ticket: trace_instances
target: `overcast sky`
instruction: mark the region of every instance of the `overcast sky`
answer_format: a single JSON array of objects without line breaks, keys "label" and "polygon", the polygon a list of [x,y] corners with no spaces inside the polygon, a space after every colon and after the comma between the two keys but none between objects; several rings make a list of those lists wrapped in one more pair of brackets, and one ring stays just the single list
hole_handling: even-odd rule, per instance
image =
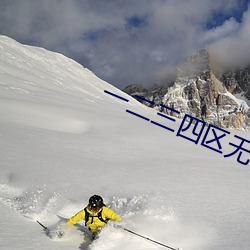
[{"label": "overcast sky", "polygon": [[147,86],[165,77],[168,71],[175,66],[184,58],[201,48],[210,46],[217,55],[217,59],[227,63],[250,63],[250,13],[249,0],[0,0],[0,34],[9,36],[22,43],[39,46],[65,54],[79,62],[103,79],[120,88],[132,83],[141,83]]}]

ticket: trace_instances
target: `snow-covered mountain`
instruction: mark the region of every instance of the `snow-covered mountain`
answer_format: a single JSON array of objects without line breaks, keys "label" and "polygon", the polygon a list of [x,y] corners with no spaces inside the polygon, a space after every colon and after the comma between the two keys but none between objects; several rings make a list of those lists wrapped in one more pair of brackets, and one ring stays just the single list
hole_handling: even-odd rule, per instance
[{"label": "snow-covered mountain", "polygon": [[179,111],[181,114],[173,113],[176,117],[183,117],[187,114],[197,118],[202,119],[208,123],[224,128],[248,128],[250,125],[250,111],[247,98],[249,97],[249,69],[235,71],[231,71],[224,73],[215,72],[210,57],[208,50],[204,49],[188,58],[177,70],[177,75],[175,81],[170,85],[155,86],[151,89],[142,91],[137,88],[133,90],[133,86],[129,86],[123,90],[129,94],[143,96],[155,104],[143,101],[144,104],[155,108],[167,114],[172,115],[171,111],[161,108],[159,104],[165,105]]},{"label": "snow-covered mountain", "polygon": [[[102,195],[106,204],[122,216],[122,225],[127,228],[145,236],[175,248],[180,247],[186,250],[233,250],[237,249],[248,250],[250,245],[249,233],[250,203],[250,176],[249,165],[244,165],[250,155],[244,150],[235,151],[235,146],[241,143],[240,137],[245,139],[243,148],[250,150],[250,137],[247,131],[221,131],[214,127],[211,135],[201,131],[201,126],[195,126],[195,132],[202,135],[198,144],[185,138],[195,136],[191,123],[182,123],[182,119],[170,120],[163,117],[154,109],[146,107],[128,95],[100,79],[91,72],[65,56],[39,48],[22,45],[8,37],[0,36],[0,203],[1,221],[0,248],[6,250],[21,249],[35,249],[130,250],[142,249],[147,250],[164,249],[158,245],[114,227],[110,224],[102,231],[99,238],[92,243],[85,235],[86,229],[83,222],[67,230],[63,239],[49,239],[35,220],[39,220],[52,229],[59,223],[64,223],[58,216],[68,218],[83,208],[87,204],[89,196],[96,193]],[[218,136],[213,139],[213,132]]]}]

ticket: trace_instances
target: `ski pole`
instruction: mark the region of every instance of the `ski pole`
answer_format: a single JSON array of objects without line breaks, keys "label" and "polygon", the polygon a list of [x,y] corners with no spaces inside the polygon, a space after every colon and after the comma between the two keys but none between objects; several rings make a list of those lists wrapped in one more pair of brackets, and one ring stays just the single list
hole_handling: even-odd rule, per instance
[{"label": "ski pole", "polygon": [[130,233],[145,239],[152,242],[167,248],[173,250],[181,250],[178,248],[174,248],[166,245],[157,241],[156,241],[144,236],[130,230],[125,228],[121,228],[124,230]]},{"label": "ski pole", "polygon": [[48,228],[42,224],[42,223],[37,220],[37,223],[43,227],[45,231],[49,229]]}]

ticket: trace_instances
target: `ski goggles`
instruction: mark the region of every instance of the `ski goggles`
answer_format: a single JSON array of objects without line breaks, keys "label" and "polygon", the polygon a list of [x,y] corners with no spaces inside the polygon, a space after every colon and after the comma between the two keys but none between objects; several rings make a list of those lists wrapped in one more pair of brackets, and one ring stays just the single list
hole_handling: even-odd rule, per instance
[{"label": "ski goggles", "polygon": [[102,208],[100,208],[96,206],[90,205],[89,207],[91,211],[96,212],[100,210]]}]

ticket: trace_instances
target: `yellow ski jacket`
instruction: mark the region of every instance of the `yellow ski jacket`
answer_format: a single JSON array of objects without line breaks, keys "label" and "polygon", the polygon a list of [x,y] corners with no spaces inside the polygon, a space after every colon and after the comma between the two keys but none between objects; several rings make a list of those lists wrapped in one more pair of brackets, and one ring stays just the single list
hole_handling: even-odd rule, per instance
[{"label": "yellow ski jacket", "polygon": [[[85,221],[86,224],[92,233],[94,233],[96,232],[106,224],[105,221],[111,220],[120,222],[121,221],[121,217],[112,210],[109,208],[105,206],[103,206],[99,211],[95,212],[91,211],[88,207],[85,208],[89,214],[89,217],[87,221]],[[80,221],[81,220],[85,220],[85,210],[83,209],[73,216],[67,221],[67,224],[69,224],[73,225]],[[102,214],[101,215],[102,220],[101,221],[98,217],[98,215]]]}]

